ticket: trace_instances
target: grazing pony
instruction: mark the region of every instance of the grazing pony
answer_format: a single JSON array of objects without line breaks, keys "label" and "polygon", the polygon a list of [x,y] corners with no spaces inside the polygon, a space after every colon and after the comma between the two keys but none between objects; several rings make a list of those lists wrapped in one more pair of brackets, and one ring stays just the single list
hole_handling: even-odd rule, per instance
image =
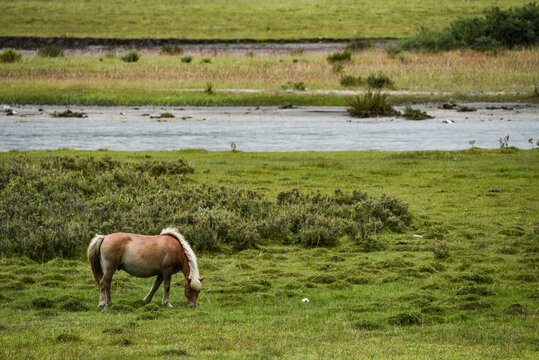
[{"label": "grazing pony", "polygon": [[117,233],[106,235],[97,235],[91,240],[87,252],[88,259],[91,265],[93,274],[100,288],[99,307],[103,310],[112,305],[110,292],[111,282],[115,270],[123,270],[134,276],[143,278],[156,276],[156,280],[144,301],[149,302],[164,280],[164,287],[163,306],[173,307],[169,301],[169,293],[171,276],[181,270],[186,278],[185,293],[189,307],[196,307],[197,299],[201,289],[201,282],[206,277],[199,277],[197,259],[189,244],[176,228],[166,228],[157,236],[151,236],[123,233]]}]

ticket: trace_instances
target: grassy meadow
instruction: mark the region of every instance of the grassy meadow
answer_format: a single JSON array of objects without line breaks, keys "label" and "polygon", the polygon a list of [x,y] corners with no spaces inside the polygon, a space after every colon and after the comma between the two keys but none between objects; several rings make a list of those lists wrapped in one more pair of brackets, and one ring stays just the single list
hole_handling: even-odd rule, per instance
[{"label": "grassy meadow", "polygon": [[0,27],[3,35],[16,36],[42,36],[150,38],[229,39],[245,38],[256,39],[284,39],[291,40],[305,38],[405,37],[416,31],[419,26],[441,27],[460,16],[478,16],[486,7],[497,6],[504,8],[525,5],[530,0],[478,0],[474,1],[460,0],[388,0],[384,1],[350,0],[333,1],[321,0],[277,0],[268,2],[259,0],[218,0],[214,1],[202,0],[173,2],[161,0],[149,2],[145,0],[123,1],[119,0],[71,1],[67,7],[63,1],[17,0],[0,2]]},{"label": "grassy meadow", "polygon": [[[365,79],[370,75],[383,74],[391,79],[393,86],[388,90],[395,91],[395,101],[410,101],[427,101],[457,99],[482,100],[519,100],[532,101],[536,100],[537,82],[534,70],[539,67],[539,54],[536,49],[506,50],[498,53],[461,50],[438,53],[403,52],[393,57],[381,48],[371,48],[353,53],[351,60],[335,65],[327,61],[328,53],[279,53],[267,55],[249,53],[245,54],[192,54],[192,63],[181,62],[181,56],[158,55],[154,53],[144,53],[136,63],[126,63],[117,56],[69,56],[54,58],[26,56],[19,62],[0,64],[0,80],[3,86],[0,96],[0,102],[124,105],[137,104],[189,105],[272,105],[286,103],[309,105],[345,105],[350,98],[345,95],[331,93],[342,90],[368,90]],[[345,88],[339,80],[346,75],[363,78],[363,84]],[[301,84],[306,87],[307,91],[290,91],[288,84]],[[208,83],[212,86],[213,94],[203,93]],[[242,89],[251,89],[257,92],[241,92]]]},{"label": "grassy meadow", "polygon": [[[143,358],[262,359],[378,358],[409,359],[537,359],[539,348],[538,315],[538,252],[539,230],[537,197],[539,165],[537,150],[502,149],[496,150],[473,149],[454,152],[354,152],[252,153],[191,150],[164,152],[87,152],[67,150],[0,154],[0,178],[3,203],[0,224],[4,238],[7,230],[22,233],[28,228],[43,233],[80,233],[80,244],[86,244],[94,234],[116,227],[121,232],[142,226],[150,232],[170,225],[185,228],[167,208],[191,202],[167,197],[182,188],[227,188],[254,192],[271,201],[294,188],[305,194],[346,194],[358,189],[377,200],[384,194],[407,204],[412,217],[409,225],[374,233],[372,238],[379,246],[369,248],[348,235],[336,235],[336,243],[321,248],[263,238],[240,252],[226,245],[215,251],[197,250],[201,274],[207,276],[196,310],[187,309],[182,278],[175,274],[171,291],[172,310],[159,307],[162,288],[149,306],[142,302],[153,280],[129,277],[124,273],[116,274],[112,284],[113,305],[105,312],[97,311],[98,290],[84,257],[84,246],[76,247],[70,256],[37,262],[21,256],[3,257],[0,262],[0,358]],[[114,222],[89,230],[84,227],[92,221],[83,205],[109,201],[96,215],[112,210]],[[121,219],[147,211],[152,211],[132,225]],[[44,223],[35,223],[31,216],[36,201]],[[152,209],[137,208],[138,201],[153,204]],[[103,164],[94,172],[83,164]],[[103,191],[114,191],[119,195],[103,197]],[[25,196],[12,196],[26,189]],[[239,202],[238,213],[246,209]],[[186,172],[185,163],[195,172]]]}]

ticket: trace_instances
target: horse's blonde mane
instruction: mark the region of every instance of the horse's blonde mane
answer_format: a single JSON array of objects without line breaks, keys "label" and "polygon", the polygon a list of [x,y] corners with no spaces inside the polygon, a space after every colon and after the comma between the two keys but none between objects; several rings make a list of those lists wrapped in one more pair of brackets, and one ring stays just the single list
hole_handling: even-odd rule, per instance
[{"label": "horse's blonde mane", "polygon": [[183,236],[176,228],[166,228],[162,230],[161,235],[167,234],[172,236],[178,240],[182,246],[187,257],[190,270],[190,276],[189,274],[190,284],[191,288],[196,291],[201,291],[201,283],[199,279],[200,277],[197,262],[197,258],[186,239]]}]

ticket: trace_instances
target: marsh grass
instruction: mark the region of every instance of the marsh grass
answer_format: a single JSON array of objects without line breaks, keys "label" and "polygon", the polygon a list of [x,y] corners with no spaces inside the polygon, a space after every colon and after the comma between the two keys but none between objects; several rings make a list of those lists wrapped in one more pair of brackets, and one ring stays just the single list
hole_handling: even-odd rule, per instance
[{"label": "marsh grass", "polygon": [[[293,63],[291,56],[263,55],[253,57],[221,55],[212,59],[211,67],[193,60],[188,66],[173,56],[145,56],[134,66],[127,66],[121,61],[100,61],[94,57],[67,56],[45,61],[36,57],[25,57],[23,61],[0,67],[0,76],[4,85],[0,98],[2,102],[64,103],[83,104],[126,104],[143,103],[179,105],[189,103],[194,105],[236,103],[239,98],[244,105],[254,104],[265,96],[265,104],[279,104],[280,94],[276,94],[286,82],[302,82],[309,85],[309,90],[343,90],[339,82],[341,74],[331,72],[324,55],[304,54],[301,62]],[[440,54],[429,54],[405,52],[406,62],[402,63],[388,58],[383,50],[374,48],[361,52],[361,60],[350,61],[346,66],[346,74],[377,74],[381,71],[397,85],[399,90],[426,93],[423,98],[436,97],[439,92],[451,93],[444,100],[472,97],[533,99],[534,83],[533,69],[539,65],[536,53],[532,50],[518,50],[506,51],[496,56],[469,51],[456,51]],[[300,98],[295,96],[293,104],[320,104],[345,105],[348,99],[331,95],[318,95],[307,93]],[[191,90],[204,88],[208,78],[222,89],[256,89],[264,92],[260,94],[230,93],[221,92],[211,99]],[[402,94],[409,97],[419,96]],[[366,83],[361,89],[367,89]]]},{"label": "marsh grass", "polygon": [[[343,202],[354,188],[361,187],[376,199],[384,192],[407,202],[414,217],[412,227],[399,232],[381,232],[377,239],[387,246],[383,251],[363,252],[355,241],[344,239],[334,247],[312,248],[267,241],[255,248],[219,254],[197,251],[201,274],[207,276],[195,311],[188,309],[183,292],[184,277],[174,274],[171,292],[172,310],[160,307],[161,288],[150,305],[142,301],[154,279],[139,279],[118,271],[113,278],[112,305],[105,313],[98,310],[98,290],[81,247],[75,260],[57,258],[41,264],[24,257],[0,258],[0,358],[26,359],[30,353],[37,358],[82,358],[90,353],[97,358],[124,358],[136,356],[158,358],[184,357],[233,359],[244,358],[328,358],[336,355],[346,358],[433,358],[504,358],[535,359],[537,350],[537,275],[532,265],[537,261],[536,196],[537,150],[471,150],[461,151],[395,152],[281,153],[206,152],[199,150],[160,152],[29,152],[25,154],[35,166],[53,157],[111,157],[133,173],[142,173],[126,164],[144,159],[171,164],[183,157],[198,170],[189,174],[189,186],[236,186],[251,192],[263,187],[269,200],[279,196],[283,204],[298,202],[302,195],[320,192]],[[115,182],[107,176],[107,163],[66,163],[67,170],[46,169],[62,184],[63,172],[78,172],[80,178],[99,171],[111,184]],[[449,247],[450,257],[437,258],[430,249],[443,238]],[[175,176],[156,177],[163,189],[176,189]],[[155,228],[171,225],[160,223],[166,206],[156,206]],[[185,205],[190,201],[174,192],[167,203]],[[131,231],[134,225],[109,224],[114,230]],[[516,250],[510,254],[497,251],[508,245]],[[43,286],[41,279],[56,279],[52,286]],[[498,188],[505,190],[499,194],[488,191]],[[299,187],[298,192],[288,192],[291,186]],[[46,196],[46,189],[33,193]],[[0,158],[15,156],[5,152]],[[98,194],[104,188],[97,183]],[[14,179],[11,187],[21,183]]]}]

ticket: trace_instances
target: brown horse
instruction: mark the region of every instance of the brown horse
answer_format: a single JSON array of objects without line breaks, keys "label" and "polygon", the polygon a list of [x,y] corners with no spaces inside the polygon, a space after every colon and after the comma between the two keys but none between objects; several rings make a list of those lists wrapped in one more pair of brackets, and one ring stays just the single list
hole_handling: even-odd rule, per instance
[{"label": "brown horse", "polygon": [[91,241],[87,251],[87,255],[95,278],[100,288],[99,307],[103,310],[112,305],[110,292],[111,282],[115,270],[123,270],[136,277],[145,277],[157,276],[154,284],[144,301],[149,302],[164,280],[164,289],[163,306],[173,307],[169,301],[169,293],[171,276],[181,270],[186,278],[185,293],[189,307],[196,307],[197,299],[201,289],[201,282],[206,277],[199,277],[197,259],[189,244],[181,234],[175,228],[166,228],[157,236],[150,236],[122,233],[117,233],[106,235],[96,235]]}]

